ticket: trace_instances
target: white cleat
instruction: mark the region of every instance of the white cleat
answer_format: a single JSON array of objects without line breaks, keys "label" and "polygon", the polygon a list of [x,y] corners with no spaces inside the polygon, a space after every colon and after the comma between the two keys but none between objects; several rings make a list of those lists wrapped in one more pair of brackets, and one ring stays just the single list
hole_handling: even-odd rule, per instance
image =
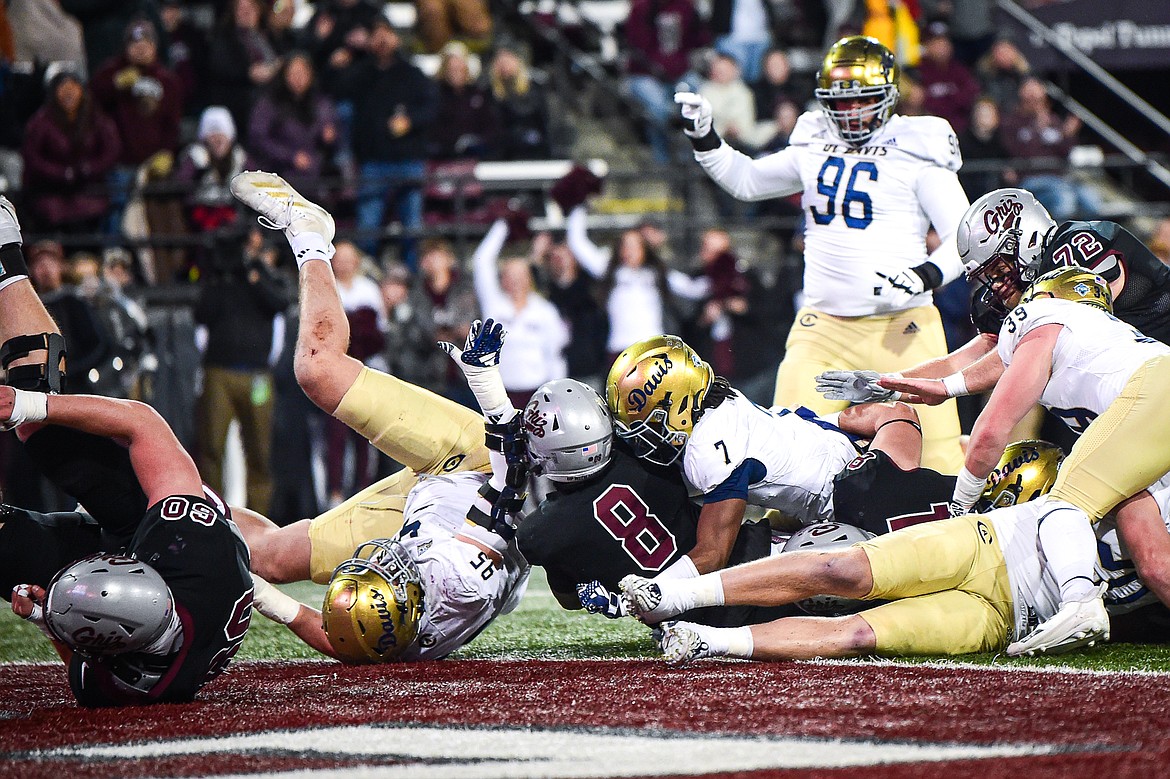
[{"label": "white cleat", "polygon": [[704,640],[694,625],[684,622],[665,622],[654,632],[663,652],[666,663],[672,666],[680,666],[696,659],[715,656],[708,642]]},{"label": "white cleat", "polygon": [[331,244],[335,234],[335,220],[325,209],[305,198],[280,176],[262,171],[245,171],[236,175],[230,183],[231,192],[239,200],[260,214],[258,220],[260,224],[271,229],[282,230],[290,237],[306,232],[314,232],[323,236],[327,244]]},{"label": "white cleat", "polygon": [[23,240],[19,223],[14,206],[7,197],[0,195],[0,247],[12,243],[22,244]]},{"label": "white cleat", "polygon": [[1110,633],[1109,617],[1101,595],[1104,586],[1084,600],[1066,603],[1052,617],[1041,624],[1022,640],[1009,644],[1006,654],[1013,656],[1044,654],[1059,654],[1083,647],[1089,647],[1108,641]]},{"label": "white cleat", "polygon": [[686,603],[679,590],[678,583],[669,581],[660,582],[635,575],[628,575],[619,582],[619,586],[622,591],[622,599],[628,613],[647,623],[654,624],[693,608],[693,603]]}]

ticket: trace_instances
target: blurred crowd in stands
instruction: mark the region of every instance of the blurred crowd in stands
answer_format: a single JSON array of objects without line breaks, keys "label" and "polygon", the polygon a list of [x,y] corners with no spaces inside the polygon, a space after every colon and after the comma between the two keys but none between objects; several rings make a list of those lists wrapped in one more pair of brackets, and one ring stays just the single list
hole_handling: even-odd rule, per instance
[{"label": "blurred crowd in stands", "polygon": [[[572,156],[553,140],[558,117],[543,69],[541,42],[500,24],[515,10],[480,0],[415,0],[412,30],[374,0],[318,0],[311,12],[292,0],[223,0],[193,4],[174,0],[25,0],[0,3],[0,174],[21,215],[32,279],[69,341],[70,390],[145,398],[177,416],[195,410],[191,441],[210,486],[222,490],[228,426],[235,421],[243,444],[248,504],[283,523],[314,514],[398,467],[304,399],[291,373],[296,273],[280,237],[241,217],[227,184],[239,170],[273,170],[339,217],[339,238],[333,266],[352,330],[351,353],[368,364],[468,404],[467,387],[433,342],[462,339],[472,318],[494,316],[510,327],[503,379],[518,403],[547,379],[569,375],[599,386],[613,356],[632,341],[663,331],[677,331],[754,399],[768,404],[799,284],[799,269],[739,263],[731,231],[716,227],[703,231],[697,252],[689,255],[653,216],[600,246],[587,231],[587,204],[603,183],[579,165],[549,193],[567,219],[565,233],[529,233],[528,204],[473,195],[474,217],[488,231],[472,256],[460,256],[450,241],[428,234],[427,224],[454,218],[435,172],[467,172],[479,160],[523,161]],[[701,13],[695,0],[633,0],[621,32],[623,66],[614,81],[642,115],[648,163],[680,163],[674,90],[683,82],[710,99],[719,135],[750,155],[779,150],[812,100],[813,74],[792,67],[791,46],[817,50],[843,33],[872,33],[896,51],[905,67],[900,113],[943,115],[955,127],[966,161],[997,161],[960,174],[971,199],[1004,184],[1030,188],[1058,219],[1096,215],[1095,193],[1066,171],[1080,123],[1058,113],[1017,47],[991,27],[991,0],[712,0]],[[0,446],[6,498],[35,509],[63,507],[5,436]],[[176,337],[174,316],[161,334],[144,305],[144,292],[186,289],[191,338]],[[938,300],[962,339],[968,298],[960,283]],[[162,381],[179,363],[190,340],[194,381]],[[798,199],[760,205],[752,214],[800,215]],[[1170,254],[1170,221],[1151,240],[1164,259]]]}]

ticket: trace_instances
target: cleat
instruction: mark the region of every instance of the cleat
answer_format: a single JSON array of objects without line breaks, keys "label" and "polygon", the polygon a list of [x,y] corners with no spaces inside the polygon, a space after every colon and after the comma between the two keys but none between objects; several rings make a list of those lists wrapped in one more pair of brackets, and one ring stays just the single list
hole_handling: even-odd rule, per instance
[{"label": "cleat", "polygon": [[0,195],[0,246],[15,243],[19,244],[23,243],[19,221],[16,214],[15,207],[7,197]]},{"label": "cleat", "polygon": [[660,582],[634,575],[630,575],[623,578],[619,583],[626,612],[647,623],[656,623],[692,608],[693,604],[685,602],[677,582]]},{"label": "cleat", "polygon": [[666,622],[654,633],[664,654],[664,659],[668,665],[679,666],[696,659],[715,656],[710,646],[702,637],[694,625],[684,622]]},{"label": "cleat", "polygon": [[1052,617],[1041,624],[1022,640],[1010,644],[1007,649],[1008,656],[1033,656],[1039,654],[1060,654],[1084,647],[1090,647],[1108,641],[1110,632],[1109,616],[1102,599],[1103,586],[1084,600],[1066,603]]},{"label": "cleat", "polygon": [[232,194],[243,203],[259,213],[258,223],[270,229],[283,230],[288,238],[307,232],[319,233],[329,245],[335,234],[334,218],[323,208],[305,198],[280,176],[262,171],[245,171],[233,177],[230,186]]}]

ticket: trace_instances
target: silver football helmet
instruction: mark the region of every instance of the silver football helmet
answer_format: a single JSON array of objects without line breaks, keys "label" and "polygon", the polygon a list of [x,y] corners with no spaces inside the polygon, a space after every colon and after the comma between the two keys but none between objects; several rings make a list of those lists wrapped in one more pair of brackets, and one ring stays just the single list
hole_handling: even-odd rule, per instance
[{"label": "silver football helmet", "polygon": [[1046,240],[1056,223],[1031,192],[1021,189],[1007,188],[992,191],[974,202],[961,219],[956,234],[958,252],[968,279],[986,285],[990,298],[985,302],[1005,310],[1014,304],[1014,298],[1036,278]]},{"label": "silver football helmet", "polygon": [[545,383],[534,392],[524,411],[523,424],[527,439],[529,457],[535,474],[545,475],[554,482],[571,482],[585,480],[600,472],[610,461],[612,453],[613,430],[612,421],[604,402],[595,390],[582,382],[571,379],[559,379]]},{"label": "silver football helmet", "polygon": [[[783,552],[816,550],[822,551],[849,546],[857,542],[873,538],[874,534],[855,526],[837,522],[825,522],[806,526],[795,533],[784,543]],[[854,613],[866,607],[865,602],[833,595],[821,595],[810,597],[797,602],[796,606],[810,615],[819,616],[838,616]]]},{"label": "silver football helmet", "polygon": [[46,626],[60,640],[76,651],[91,655],[116,655],[143,649],[157,641],[171,625],[175,605],[169,587],[156,570],[136,558],[115,554],[98,553],[72,563],[57,574],[48,586],[44,611]]}]

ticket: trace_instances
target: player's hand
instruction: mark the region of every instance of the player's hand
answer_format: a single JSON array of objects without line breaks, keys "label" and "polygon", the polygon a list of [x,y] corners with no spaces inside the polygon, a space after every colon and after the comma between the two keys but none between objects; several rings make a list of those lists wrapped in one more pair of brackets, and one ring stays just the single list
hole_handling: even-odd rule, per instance
[{"label": "player's hand", "polygon": [[895,392],[879,385],[881,374],[870,370],[833,370],[824,372],[816,377],[816,389],[827,399],[858,403],[887,401],[894,397]]},{"label": "player's hand", "polygon": [[582,606],[588,613],[598,613],[612,619],[628,616],[620,594],[611,592],[598,581],[578,584],[576,588]]},{"label": "player's hand", "polygon": [[919,295],[926,291],[923,279],[915,272],[908,270],[904,270],[893,274],[886,274],[880,271],[874,273],[881,281],[883,292],[892,291],[910,297]]},{"label": "player's hand", "polygon": [[709,134],[712,128],[712,106],[706,98],[694,92],[676,92],[673,99],[680,107],[681,114],[685,122],[683,132],[688,136],[694,138],[702,138]]},{"label": "player's hand", "polygon": [[22,584],[14,587],[11,594],[11,607],[14,614],[21,618],[37,624],[44,624],[43,606],[46,595],[45,589],[37,585]]},{"label": "player's hand", "polygon": [[454,360],[466,373],[468,368],[492,368],[498,366],[503,344],[506,337],[506,331],[502,325],[491,319],[482,322],[477,319],[472,323],[463,350],[453,343],[444,341],[438,342],[438,346]]},{"label": "player's hand", "polygon": [[880,376],[878,383],[881,387],[899,392],[899,400],[914,404],[937,405],[951,398],[941,379],[906,378],[893,374]]}]

